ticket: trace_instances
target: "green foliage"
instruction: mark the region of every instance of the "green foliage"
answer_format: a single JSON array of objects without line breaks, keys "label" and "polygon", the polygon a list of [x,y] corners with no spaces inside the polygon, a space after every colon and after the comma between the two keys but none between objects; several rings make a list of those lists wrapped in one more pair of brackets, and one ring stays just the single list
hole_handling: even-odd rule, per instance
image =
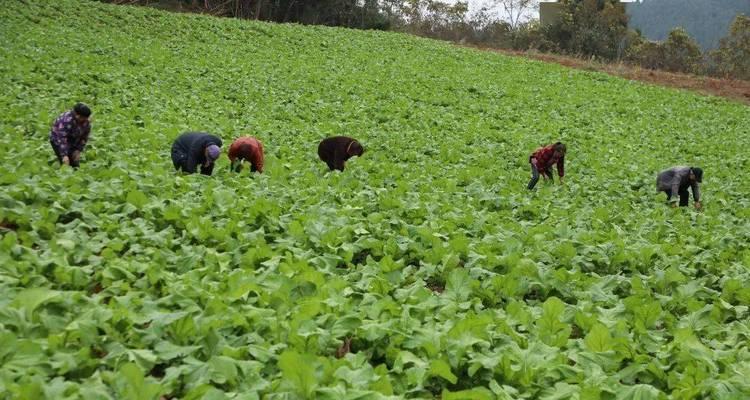
[{"label": "green foliage", "polygon": [[545,32],[549,40],[557,44],[563,52],[579,56],[593,56],[609,60],[619,58],[624,54],[625,44],[623,40],[627,33],[628,18],[623,4],[616,0],[563,0],[564,5],[559,20],[550,26]]},{"label": "green foliage", "polygon": [[[129,4],[141,4],[172,9],[196,12],[208,12],[214,15],[235,17],[283,23],[293,22],[297,23],[336,26],[342,26],[363,29],[388,29],[391,22],[390,18],[381,9],[377,1],[373,0],[319,0],[313,1],[279,0],[163,0],[156,2],[149,0],[130,0]],[[99,0],[108,3],[122,4],[123,0]]]},{"label": "green foliage", "polygon": [[633,42],[628,48],[626,54],[626,60],[631,63],[639,65],[644,68],[653,69],[663,69],[665,64],[665,56],[664,45],[659,42],[648,40],[638,35]]},{"label": "green foliage", "polygon": [[537,50],[543,52],[553,52],[557,53],[561,51],[558,43],[551,39],[550,31],[554,30],[558,27],[552,26],[541,26],[538,21],[532,21],[521,25],[511,32],[511,47],[517,50]]},{"label": "green foliage", "polygon": [[719,47],[710,54],[713,62],[712,69],[714,74],[746,80],[750,80],[750,16],[742,15],[738,15],[733,22],[728,35],[720,41]]},{"label": "green foliage", "polygon": [[[399,34],[224,19],[73,0],[4,2],[0,15],[0,107],[0,328],[0,399],[228,398],[233,399],[370,399],[749,398],[748,310],[750,306],[750,187],[741,172],[750,164],[750,115],[746,106],[562,67],[449,46],[444,43]],[[174,174],[168,152],[173,138],[185,130],[206,130],[226,140],[247,134],[258,136],[266,148],[265,174],[230,174],[223,155],[213,177]],[[93,132],[79,171],[58,167],[48,143],[49,122],[78,100],[93,107]],[[667,208],[652,187],[656,172],[668,166],[687,163],[704,167],[704,212]],[[529,152],[556,139],[568,143],[566,186],[538,184],[538,191],[527,192]],[[319,139],[338,134],[353,135],[368,149],[363,156],[350,160],[344,173],[329,172],[314,152]]]},{"label": "green foliage", "polygon": [[667,70],[672,72],[699,73],[703,72],[704,68],[704,64],[703,55],[698,45],[693,38],[691,38],[685,30],[681,28],[676,28],[669,33],[668,38],[663,42],[654,42],[641,38],[637,38],[634,44],[629,48],[627,57],[630,62],[634,62],[646,68]]},{"label": "green foliage", "polygon": [[695,40],[682,28],[676,28],[669,33],[667,40],[663,43],[664,53],[664,69],[675,72],[699,72],[701,67],[703,57],[700,48]]}]

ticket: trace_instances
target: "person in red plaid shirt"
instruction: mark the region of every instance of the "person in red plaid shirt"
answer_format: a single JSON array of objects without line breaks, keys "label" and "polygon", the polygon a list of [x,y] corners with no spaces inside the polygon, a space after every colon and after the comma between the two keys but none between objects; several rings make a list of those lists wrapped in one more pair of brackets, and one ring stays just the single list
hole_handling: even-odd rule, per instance
[{"label": "person in red plaid shirt", "polygon": [[230,167],[232,171],[239,172],[241,171],[243,159],[250,162],[251,172],[256,172],[263,173],[264,161],[263,146],[260,141],[253,137],[240,137],[231,144],[228,151],[228,155],[230,162]]},{"label": "person in red plaid shirt", "polygon": [[532,177],[527,188],[530,190],[534,188],[538,181],[541,173],[543,178],[553,180],[552,170],[552,166],[556,164],[561,185],[563,183],[564,171],[564,159],[566,152],[566,145],[560,142],[555,143],[538,149],[528,158],[531,165]]}]

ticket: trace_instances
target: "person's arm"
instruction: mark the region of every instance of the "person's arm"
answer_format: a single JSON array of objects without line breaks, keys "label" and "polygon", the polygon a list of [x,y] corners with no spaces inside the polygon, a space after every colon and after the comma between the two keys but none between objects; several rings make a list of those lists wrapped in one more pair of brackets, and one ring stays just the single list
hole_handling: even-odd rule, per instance
[{"label": "person's arm", "polygon": [[228,153],[228,158],[230,162],[229,164],[230,172],[239,172],[240,168],[241,161],[238,163],[236,163],[237,158],[236,149],[235,143],[232,143],[229,148]]},{"label": "person's arm", "polygon": [[700,185],[698,182],[694,182],[691,184],[692,188],[693,196],[697,207],[700,207],[701,196],[700,191]]},{"label": "person's arm", "polygon": [[80,156],[84,149],[86,145],[89,138],[90,126],[87,126],[82,130],[81,137],[79,142],[75,144],[74,150],[72,155],[73,161],[77,162],[80,160]]},{"label": "person's arm", "polygon": [[188,153],[187,158],[182,168],[183,172],[191,174],[196,172],[197,164],[197,160],[193,151],[192,150]]},{"label": "person's arm", "polygon": [[83,129],[81,139],[79,143],[77,144],[76,148],[79,152],[83,151],[89,139],[90,131],[90,124]]},{"label": "person's arm", "polygon": [[668,199],[668,202],[670,202],[674,205],[677,203],[679,196],[678,194],[680,185],[680,177],[676,172],[672,177],[670,184],[671,188],[671,192]]},{"label": "person's arm", "polygon": [[200,173],[208,176],[212,175],[213,170],[215,165],[215,160],[210,162],[207,153],[207,148],[211,145],[215,144],[219,147],[221,146],[221,142],[216,143],[210,140],[215,138],[210,137],[205,140],[201,140],[197,142],[197,147],[195,152],[197,161],[200,165]]},{"label": "person's arm", "polygon": [[332,164],[333,164],[333,168],[340,171],[343,171],[345,167],[346,158],[343,150],[337,148],[334,152],[334,158]]},{"label": "person's arm", "polygon": [[229,163],[230,172],[241,172],[242,166],[242,160],[238,159],[230,158],[230,165]]},{"label": "person's arm", "polygon": [[561,184],[563,182],[564,172],[564,159],[565,157],[564,156],[560,158],[557,163],[557,167],[558,173],[560,180]]},{"label": "person's arm", "polygon": [[264,163],[264,157],[262,144],[258,143],[258,146],[255,152],[255,161],[256,169],[259,173],[263,173]]}]

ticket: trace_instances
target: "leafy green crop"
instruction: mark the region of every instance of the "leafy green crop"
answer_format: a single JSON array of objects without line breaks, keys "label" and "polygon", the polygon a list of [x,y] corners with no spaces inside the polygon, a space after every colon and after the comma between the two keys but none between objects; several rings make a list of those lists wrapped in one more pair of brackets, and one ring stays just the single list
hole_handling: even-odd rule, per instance
[{"label": "leafy green crop", "polygon": [[[73,0],[9,1],[0,8],[0,235],[0,398],[183,399],[372,399],[395,398],[488,399],[737,399],[750,397],[750,318],[750,187],[744,175],[750,166],[750,111],[746,106],[563,67],[466,49],[399,34],[238,21]],[[232,175],[223,156],[213,177],[175,175],[169,157],[171,140],[185,130],[205,130],[230,140],[249,133],[260,138],[266,149],[266,173]],[[50,121],[77,101],[89,102],[94,112],[92,138],[79,171],[57,168],[47,138]],[[654,188],[655,172],[678,163],[704,167],[704,212],[666,207]],[[528,193],[528,154],[538,146],[559,139],[569,144],[566,186],[542,185]],[[359,138],[368,152],[350,161],[344,173],[330,173],[316,155],[318,140],[341,133]]]}]

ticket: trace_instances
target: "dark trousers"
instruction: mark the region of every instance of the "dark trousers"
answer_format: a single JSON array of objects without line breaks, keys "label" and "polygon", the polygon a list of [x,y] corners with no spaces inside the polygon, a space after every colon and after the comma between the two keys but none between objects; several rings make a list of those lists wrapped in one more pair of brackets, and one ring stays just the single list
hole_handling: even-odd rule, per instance
[{"label": "dark trousers", "polygon": [[[539,180],[540,176],[540,172],[534,164],[531,164],[532,177],[527,187],[529,190],[533,189]],[[544,175],[548,176],[551,180],[553,179],[551,169],[547,169],[549,170],[544,171]]]},{"label": "dark trousers", "polygon": [[50,140],[50,144],[59,162],[61,165],[63,161],[63,157],[68,156],[69,160],[69,165],[74,168],[79,168],[79,160],[74,160],[73,155],[74,150],[69,148],[67,154],[63,154],[60,150],[58,146],[56,146],[54,142]]},{"label": "dark trousers", "polygon": [[[690,188],[690,184],[686,185],[680,186],[678,190],[678,194],[680,198],[679,202],[679,206],[688,206],[689,202],[689,195],[688,188]],[[671,189],[669,189],[664,192],[667,194],[668,200],[670,200],[673,194]]]}]

